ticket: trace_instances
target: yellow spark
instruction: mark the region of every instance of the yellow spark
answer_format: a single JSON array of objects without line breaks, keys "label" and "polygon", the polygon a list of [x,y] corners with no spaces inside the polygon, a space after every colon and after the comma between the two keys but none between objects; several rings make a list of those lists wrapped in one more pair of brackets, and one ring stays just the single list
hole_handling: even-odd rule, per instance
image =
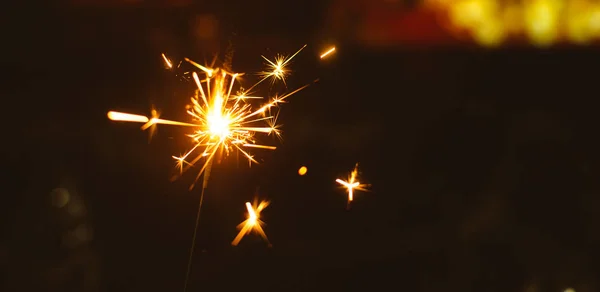
[{"label": "yellow spark", "polygon": [[[149,129],[153,130],[155,125],[162,124],[189,127],[194,130],[188,134],[193,143],[193,147],[181,157],[174,157],[181,174],[202,161],[204,162],[200,169],[191,189],[213,159],[229,155],[233,150],[240,153],[251,163],[258,163],[244,148],[254,148],[274,150],[275,146],[257,144],[257,134],[273,134],[280,135],[276,121],[277,115],[270,115],[271,109],[276,107],[288,97],[309,86],[303,86],[284,95],[274,97],[256,109],[248,102],[263,97],[250,97],[245,95],[249,90],[243,91],[236,78],[244,74],[228,72],[221,68],[209,68],[186,58],[186,61],[202,71],[203,78],[197,72],[193,72],[192,76],[197,87],[196,93],[191,99],[186,111],[192,121],[184,122],[162,119],[158,117],[158,112],[153,110],[152,117],[112,111],[108,112],[109,120],[143,123],[142,130]],[[292,58],[302,50],[305,46],[289,58],[285,58],[280,64],[280,68],[284,67]],[[264,80],[264,78],[251,87],[252,88]],[[283,80],[279,75],[271,75]],[[237,97],[231,92],[238,92]]]},{"label": "yellow spark", "polygon": [[290,73],[286,66],[294,57],[304,49],[308,45],[304,45],[300,49],[290,56],[288,57],[281,55],[276,55],[273,61],[270,60],[264,56],[260,56],[267,62],[268,71],[264,71],[259,73],[263,78],[256,84],[258,84],[267,79],[272,77],[273,82],[277,80],[281,80],[285,85],[285,79]]},{"label": "yellow spark", "polygon": [[265,241],[270,242],[261,226],[265,223],[260,220],[260,212],[268,206],[269,202],[267,201],[261,201],[257,206],[256,201],[253,207],[250,202],[246,202],[245,204],[248,212],[247,219],[238,225],[237,227],[240,231],[232,242],[232,246],[237,246],[241,240],[245,235],[249,234],[254,231],[262,237]]},{"label": "yellow spark", "polygon": [[149,122],[142,126],[142,130],[149,129],[149,141],[150,141],[156,132],[156,125],[154,122],[152,125],[150,121],[154,121],[159,118],[159,114],[157,110],[153,108],[152,107],[151,114],[152,117]]},{"label": "yellow spark", "polygon": [[331,47],[330,49],[320,55],[320,59],[322,59],[334,52],[336,49],[335,47]]},{"label": "yellow spark", "polygon": [[340,184],[346,188],[348,193],[348,207],[353,200],[353,196],[354,190],[367,191],[366,187],[369,185],[365,184],[361,184],[358,180],[357,182],[358,170],[358,163],[357,163],[354,168],[349,177],[347,181],[340,179],[336,179],[336,182]]},{"label": "yellow spark", "polygon": [[173,68],[173,66],[170,60],[166,57],[164,53],[161,54],[163,59],[164,60],[166,65],[170,68]]},{"label": "yellow spark", "polygon": [[214,70],[207,67],[201,65],[187,58],[184,58],[185,60],[186,61],[198,68],[205,72],[207,76],[208,77],[212,77],[213,71]]},{"label": "yellow spark", "polygon": [[118,121],[137,122],[146,123],[150,120],[145,116],[144,116],[133,114],[124,113],[112,111],[109,111],[107,115],[109,119],[114,121]]}]

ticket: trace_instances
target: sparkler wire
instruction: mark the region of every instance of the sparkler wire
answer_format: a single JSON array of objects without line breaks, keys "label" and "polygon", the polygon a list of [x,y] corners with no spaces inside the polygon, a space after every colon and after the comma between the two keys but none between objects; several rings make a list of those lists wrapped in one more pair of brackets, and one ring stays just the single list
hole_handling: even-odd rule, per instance
[{"label": "sparkler wire", "polygon": [[209,160],[209,165],[207,165],[206,169],[203,175],[203,183],[196,217],[191,247],[190,248],[190,253],[188,258],[188,262],[187,266],[185,279],[184,284],[184,292],[186,292],[190,275],[194,252],[196,243],[197,233],[199,225],[199,221],[203,202],[204,195],[207,188],[211,170],[212,166],[212,160]]}]

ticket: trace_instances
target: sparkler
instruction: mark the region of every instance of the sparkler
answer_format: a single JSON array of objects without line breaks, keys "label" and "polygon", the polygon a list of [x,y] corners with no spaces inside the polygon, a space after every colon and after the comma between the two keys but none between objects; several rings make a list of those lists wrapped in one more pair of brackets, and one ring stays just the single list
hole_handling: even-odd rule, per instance
[{"label": "sparkler", "polygon": [[[173,156],[180,173],[172,178],[175,179],[191,168],[197,165],[200,161],[204,161],[195,179],[191,185],[190,190],[194,188],[195,184],[203,174],[203,185],[200,198],[184,286],[186,292],[190,272],[204,194],[207,187],[211,169],[214,159],[228,156],[231,152],[236,151],[246,157],[250,163],[258,163],[246,149],[253,148],[273,150],[277,147],[258,144],[256,138],[257,134],[275,135],[280,137],[280,132],[276,124],[277,115],[271,115],[271,110],[277,106],[290,96],[307,87],[308,84],[281,96],[273,97],[257,109],[253,109],[249,101],[264,98],[250,95],[252,90],[259,84],[268,79],[281,80],[285,85],[285,79],[290,73],[287,65],[307,45],[305,45],[288,58],[278,54],[273,61],[263,56],[267,63],[268,69],[258,74],[263,77],[249,89],[245,89],[236,82],[244,73],[231,73],[223,68],[209,68],[187,58],[184,60],[197,68],[203,75],[202,81],[197,72],[192,72],[192,77],[197,87],[196,92],[187,108],[187,113],[191,118],[191,122],[185,122],[169,120],[159,118],[159,113],[153,110],[151,118],[141,115],[111,111],[107,113],[109,120],[143,123],[141,129],[145,130],[150,128],[152,133],[156,125],[161,124],[186,127],[194,129],[188,136],[192,139],[194,145],[188,152],[181,156]],[[249,208],[249,214],[253,214],[247,221],[250,230],[256,230],[266,238],[258,220],[258,214],[267,204],[261,203],[254,212]],[[173,69],[173,63],[162,53],[162,58],[169,69]]]},{"label": "sparkler", "polygon": [[347,181],[338,178],[336,181],[338,183],[345,187],[347,189],[348,197],[348,202],[347,207],[349,210],[350,206],[350,205],[353,200],[353,196],[354,190],[367,191],[366,187],[370,186],[367,184],[361,184],[358,180],[357,182],[358,170],[358,163],[356,163],[355,167],[351,172],[349,177]]},{"label": "sparkler", "polygon": [[256,202],[252,206],[249,201],[245,203],[248,213],[247,219],[238,225],[237,227],[240,231],[231,244],[236,247],[244,236],[253,232],[253,231],[258,234],[271,246],[267,237],[262,227],[263,222],[260,219],[260,212],[268,206],[269,202],[267,201],[261,201],[257,206]]},{"label": "sparkler", "polygon": [[[251,162],[258,163],[246,149],[251,148],[274,150],[275,146],[257,144],[256,134],[280,135],[275,115],[270,114],[271,110],[290,96],[307,87],[308,84],[281,96],[276,96],[272,98],[257,109],[253,109],[248,101],[254,99],[263,99],[263,97],[249,95],[252,89],[267,79],[280,80],[285,83],[285,79],[290,73],[287,65],[306,45],[289,57],[278,56],[272,61],[262,56],[268,63],[268,71],[259,72],[262,78],[247,90],[240,86],[235,90],[238,78],[244,75],[243,73],[232,73],[220,68],[209,68],[186,58],[185,60],[203,72],[205,77],[201,80],[199,74],[193,71],[192,76],[198,88],[187,109],[187,113],[191,118],[192,122],[184,122],[162,119],[153,110],[153,116],[149,118],[147,116],[111,111],[107,113],[110,120],[143,123],[141,129],[145,130],[159,124],[190,127],[195,130],[187,136],[193,139],[194,145],[188,152],[181,156],[173,156],[179,169],[179,175],[196,165],[200,160],[205,161],[190,188],[191,190],[204,171],[208,168],[215,157],[227,156],[233,151],[238,151]],[[172,62],[163,54],[162,56],[167,66],[172,69]],[[260,122],[266,122],[259,126]]]}]

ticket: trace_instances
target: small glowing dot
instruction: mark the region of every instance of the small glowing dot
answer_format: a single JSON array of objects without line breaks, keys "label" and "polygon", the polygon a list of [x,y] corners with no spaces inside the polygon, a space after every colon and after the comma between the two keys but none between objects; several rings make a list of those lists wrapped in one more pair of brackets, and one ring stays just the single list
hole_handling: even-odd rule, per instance
[{"label": "small glowing dot", "polygon": [[298,170],[298,174],[301,175],[301,176],[306,174],[307,172],[307,167],[303,166]]},{"label": "small glowing dot", "polygon": [[563,291],[565,292],[575,292],[575,289],[571,288],[568,288]]}]

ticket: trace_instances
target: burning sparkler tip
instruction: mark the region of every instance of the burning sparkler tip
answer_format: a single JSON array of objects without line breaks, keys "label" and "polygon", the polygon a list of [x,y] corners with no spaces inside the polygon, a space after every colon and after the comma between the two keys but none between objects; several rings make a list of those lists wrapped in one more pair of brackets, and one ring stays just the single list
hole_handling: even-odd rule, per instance
[{"label": "burning sparkler tip", "polygon": [[[277,123],[277,115],[271,116],[271,110],[284,102],[286,98],[307,87],[306,85],[284,95],[275,97],[257,109],[253,109],[246,99],[256,99],[262,97],[251,97],[247,96],[256,85],[261,83],[263,79],[248,89],[237,87],[238,79],[245,73],[232,73],[218,67],[213,68],[213,64],[204,66],[186,57],[183,61],[190,64],[199,70],[190,70],[191,76],[197,87],[196,94],[191,97],[191,103],[186,107],[186,111],[192,118],[192,122],[181,122],[159,118],[159,112],[152,108],[151,116],[146,116],[110,111],[106,114],[109,120],[142,123],[141,129],[150,131],[150,139],[155,132],[159,124],[177,126],[192,127],[194,131],[186,135],[192,138],[194,145],[181,159],[176,158],[179,175],[175,175],[169,180],[173,181],[181,177],[182,173],[199,163],[204,163],[196,180],[201,176],[204,171],[208,172],[213,159],[218,162],[233,151],[237,151],[245,156],[252,163],[257,163],[252,154],[247,152],[243,148],[256,148],[273,150],[277,147],[257,144],[256,139],[256,134],[275,135],[280,138],[281,132]],[[289,69],[285,68],[291,59],[307,46],[306,44],[289,57],[278,56],[272,61],[266,59],[273,70],[265,74],[285,82],[285,78],[289,73]],[[170,69],[175,66],[165,53],[161,53],[162,60]],[[267,121],[267,125],[256,125],[261,122]],[[188,189],[194,189],[196,181]],[[244,93],[236,96],[235,92]]]}]

